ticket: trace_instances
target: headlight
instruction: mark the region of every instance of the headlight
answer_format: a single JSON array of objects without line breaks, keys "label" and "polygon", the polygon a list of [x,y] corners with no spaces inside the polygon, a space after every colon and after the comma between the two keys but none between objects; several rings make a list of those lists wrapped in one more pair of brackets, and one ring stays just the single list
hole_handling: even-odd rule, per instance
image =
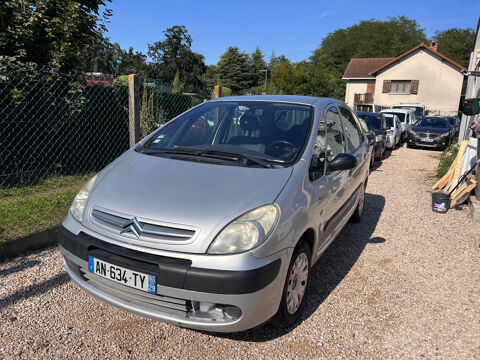
[{"label": "headlight", "polygon": [[378,142],[383,140],[383,136],[381,135],[377,135],[376,138],[377,143]]},{"label": "headlight", "polygon": [[259,245],[268,238],[277,222],[279,213],[278,207],[274,204],[270,204],[259,207],[246,213],[233,221],[220,232],[210,246],[208,250],[208,254],[230,254],[242,252],[249,250]]},{"label": "headlight", "polygon": [[95,182],[97,176],[96,175],[90,179],[82,188],[78,193],[75,198],[70,208],[70,212],[74,218],[80,222],[82,221],[83,212],[85,207],[85,205],[91,190]]},{"label": "headlight", "polygon": [[440,135],[445,137],[450,135],[450,132],[444,132],[446,133],[443,133]]}]

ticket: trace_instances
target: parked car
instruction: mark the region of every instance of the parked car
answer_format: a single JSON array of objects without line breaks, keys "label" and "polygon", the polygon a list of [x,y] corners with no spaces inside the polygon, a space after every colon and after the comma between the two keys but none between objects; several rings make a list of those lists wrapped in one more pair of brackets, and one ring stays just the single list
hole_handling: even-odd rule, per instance
[{"label": "parked car", "polygon": [[373,132],[375,134],[374,153],[374,159],[380,160],[382,158],[386,148],[386,124],[384,115],[380,113],[357,112],[357,116],[363,120],[364,120],[367,126],[368,130]]},{"label": "parked car", "polygon": [[397,116],[400,122],[401,133],[400,138],[401,143],[407,139],[408,131],[416,120],[415,114],[412,110],[404,109],[387,109],[380,112],[386,114],[393,114]]},{"label": "parked car", "polygon": [[407,147],[418,146],[422,146],[440,148],[445,148],[449,145],[451,138],[453,132],[450,125],[445,117],[423,117],[415,123],[410,130],[407,142]]},{"label": "parked car", "polygon": [[[84,290],[115,306],[154,319],[189,328],[223,332],[240,331],[254,327],[271,319],[277,326],[291,326],[302,311],[311,268],[349,220],[359,222],[363,213],[365,192],[369,171],[369,142],[356,117],[347,105],[335,99],[294,96],[245,96],[220,98],[203,103],[185,112],[152,133],[97,174],[80,190],[59,230],[59,244],[68,275]],[[207,122],[201,127],[197,121]]]},{"label": "parked car", "polygon": [[386,148],[393,150],[400,142],[401,136],[401,132],[400,121],[397,115],[386,113],[382,113],[385,119],[386,129]]},{"label": "parked car", "polygon": [[446,116],[447,121],[448,121],[453,133],[451,140],[452,141],[458,134],[459,130],[460,122],[457,116]]},{"label": "parked car", "polygon": [[426,112],[425,105],[417,104],[396,104],[392,106],[392,109],[405,109],[414,111],[416,119],[417,120],[422,117],[426,115]]}]

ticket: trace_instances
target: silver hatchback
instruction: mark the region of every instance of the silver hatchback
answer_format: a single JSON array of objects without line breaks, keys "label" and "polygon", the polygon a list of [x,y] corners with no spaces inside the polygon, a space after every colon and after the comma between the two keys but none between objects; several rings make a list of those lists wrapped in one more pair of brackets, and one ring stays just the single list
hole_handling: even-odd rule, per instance
[{"label": "silver hatchback", "polygon": [[101,171],[80,190],[60,228],[59,244],[68,274],[82,288],[101,299],[120,308],[154,319],[185,327],[210,331],[231,332],[246,330],[270,320],[278,326],[289,326],[295,322],[302,310],[311,268],[349,220],[359,222],[362,214],[370,160],[369,143],[355,114],[342,102],[334,99],[296,96],[245,96],[214,99],[190,109],[148,136]]}]

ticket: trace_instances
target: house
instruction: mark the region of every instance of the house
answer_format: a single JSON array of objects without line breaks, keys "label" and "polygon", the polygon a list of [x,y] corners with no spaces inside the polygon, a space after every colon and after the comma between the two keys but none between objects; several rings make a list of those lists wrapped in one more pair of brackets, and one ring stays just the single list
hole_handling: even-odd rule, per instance
[{"label": "house", "polygon": [[388,108],[395,104],[407,103],[412,104],[423,104],[430,113],[442,115],[456,114],[458,110],[464,74],[467,70],[462,66],[437,51],[437,45],[434,41],[431,45],[420,44],[395,58],[352,58],[349,63],[341,79],[347,80],[345,102],[356,111],[377,111],[382,108]]}]

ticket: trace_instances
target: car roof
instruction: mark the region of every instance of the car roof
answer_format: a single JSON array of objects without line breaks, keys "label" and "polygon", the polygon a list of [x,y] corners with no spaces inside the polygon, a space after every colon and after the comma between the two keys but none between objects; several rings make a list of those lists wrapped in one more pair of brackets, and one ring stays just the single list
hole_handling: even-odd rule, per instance
[{"label": "car roof", "polygon": [[392,105],[392,107],[395,106],[406,106],[419,107],[423,107],[424,109],[425,105],[420,104],[404,103],[405,104],[401,103],[403,104],[396,104]]},{"label": "car roof", "polygon": [[414,113],[414,111],[413,110],[405,109],[383,109],[385,110],[381,110],[381,113],[398,112],[396,113]]},{"label": "car roof", "polygon": [[307,96],[291,95],[246,95],[244,96],[237,96],[223,97],[209,100],[209,102],[230,101],[263,101],[280,102],[301,104],[308,105],[317,105],[331,103],[336,103],[345,105],[343,102],[337,99],[329,98]]},{"label": "car roof", "polygon": [[357,112],[356,113],[356,114],[361,115],[370,115],[377,116],[381,116],[384,115],[378,112],[367,112],[359,111]]}]

